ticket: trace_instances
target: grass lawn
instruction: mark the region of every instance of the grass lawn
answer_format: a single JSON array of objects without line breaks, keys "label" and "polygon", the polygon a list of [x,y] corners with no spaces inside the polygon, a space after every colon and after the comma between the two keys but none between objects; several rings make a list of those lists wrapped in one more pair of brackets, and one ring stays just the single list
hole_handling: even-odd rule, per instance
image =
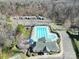
[{"label": "grass lawn", "polygon": [[[26,54],[23,54],[19,49],[16,48],[15,46],[11,50],[7,48],[3,49],[3,51],[2,54],[0,54],[0,59],[9,59],[9,58],[16,57],[16,59],[18,58],[21,58],[21,59],[26,59],[27,57]],[[17,57],[16,56],[17,56]]]},{"label": "grass lawn", "polygon": [[78,49],[79,52],[79,41],[75,39],[74,40],[76,45]]},{"label": "grass lawn", "polygon": [[28,38],[30,35],[31,29],[30,29],[28,30],[27,30],[23,33],[24,37]]},{"label": "grass lawn", "polygon": [[78,31],[70,30],[68,30],[69,33],[73,35],[78,35]]},{"label": "grass lawn", "polygon": [[57,25],[54,23],[50,23],[52,24],[49,24],[51,28],[51,30],[56,31],[64,31],[62,30],[66,31],[67,30],[63,27],[65,26]]},{"label": "grass lawn", "polygon": [[9,54],[9,50],[10,49],[7,48],[3,49],[1,56],[2,54],[1,58],[4,59],[8,59],[11,54],[11,51]]},{"label": "grass lawn", "polygon": [[78,58],[79,55],[79,39],[78,35],[77,37],[75,33],[74,35],[72,31],[68,31],[67,33],[68,33],[71,39],[74,49]]},{"label": "grass lawn", "polygon": [[28,31],[24,26],[24,25],[19,24],[17,27],[17,32],[18,32],[22,34],[23,34],[24,37],[27,38],[29,37],[31,30],[32,29],[28,29]]},{"label": "grass lawn", "polygon": [[21,53],[21,51],[14,46],[12,49],[6,48],[3,49],[1,54],[0,55],[0,59],[8,59],[16,54]]}]

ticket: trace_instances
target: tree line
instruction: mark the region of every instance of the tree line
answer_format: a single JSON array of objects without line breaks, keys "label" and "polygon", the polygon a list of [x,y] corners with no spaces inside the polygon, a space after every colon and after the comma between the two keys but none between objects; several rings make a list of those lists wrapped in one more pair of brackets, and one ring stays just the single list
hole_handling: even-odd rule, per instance
[{"label": "tree line", "polygon": [[0,2],[0,13],[4,14],[5,15],[11,15],[9,16],[13,15],[11,16],[16,15],[22,15],[20,16],[24,15],[22,16],[26,15],[30,16],[31,15],[38,16],[42,16],[47,17],[53,20],[63,23],[67,20],[71,21],[73,23],[76,18],[77,18],[78,21],[79,13],[79,5],[76,4],[76,0],[75,0],[71,3],[65,2],[60,1],[62,2],[56,2],[52,0],[48,1],[50,2],[43,2],[37,1],[39,2],[32,1],[31,0],[28,4],[26,0],[26,3],[20,3],[16,2],[14,3],[10,2],[8,3],[2,2]]}]

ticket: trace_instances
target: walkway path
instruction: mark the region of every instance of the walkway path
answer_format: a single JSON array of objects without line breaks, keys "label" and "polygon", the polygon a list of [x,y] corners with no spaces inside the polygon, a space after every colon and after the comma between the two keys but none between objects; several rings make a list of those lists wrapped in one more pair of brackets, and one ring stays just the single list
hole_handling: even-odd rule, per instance
[{"label": "walkway path", "polygon": [[63,42],[63,50],[64,56],[63,54],[64,58],[65,59],[77,59],[76,56],[75,52],[72,45],[71,40],[68,35],[65,31],[58,31],[58,32],[60,35]]}]

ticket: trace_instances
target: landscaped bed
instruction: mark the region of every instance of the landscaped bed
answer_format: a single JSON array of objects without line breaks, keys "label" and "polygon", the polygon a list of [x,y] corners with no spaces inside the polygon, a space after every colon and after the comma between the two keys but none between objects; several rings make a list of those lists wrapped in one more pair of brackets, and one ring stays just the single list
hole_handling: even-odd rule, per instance
[{"label": "landscaped bed", "polygon": [[79,55],[79,35],[77,34],[78,35],[72,33],[74,32],[71,31],[67,31],[67,32],[69,35],[71,39],[74,49],[78,58]]},{"label": "landscaped bed", "polygon": [[77,47],[79,53],[79,40],[74,39],[75,43]]}]

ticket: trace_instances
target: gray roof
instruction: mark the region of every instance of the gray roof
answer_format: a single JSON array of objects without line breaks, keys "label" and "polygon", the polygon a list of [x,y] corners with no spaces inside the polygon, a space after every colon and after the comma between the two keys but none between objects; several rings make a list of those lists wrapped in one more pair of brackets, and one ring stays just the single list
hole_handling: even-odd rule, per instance
[{"label": "gray roof", "polygon": [[45,48],[45,43],[41,42],[37,42],[35,47],[33,49],[34,52],[43,52],[44,46]]},{"label": "gray roof", "polygon": [[55,41],[53,42],[36,42],[36,46],[33,48],[33,52],[46,52],[55,51],[59,51],[59,47],[57,45]]},{"label": "gray roof", "polygon": [[47,51],[50,51],[48,52],[53,51],[58,51],[59,49],[56,43],[57,42],[47,42],[46,45]]},{"label": "gray roof", "polygon": [[40,38],[37,40],[40,42],[46,42],[46,38],[44,37]]}]

